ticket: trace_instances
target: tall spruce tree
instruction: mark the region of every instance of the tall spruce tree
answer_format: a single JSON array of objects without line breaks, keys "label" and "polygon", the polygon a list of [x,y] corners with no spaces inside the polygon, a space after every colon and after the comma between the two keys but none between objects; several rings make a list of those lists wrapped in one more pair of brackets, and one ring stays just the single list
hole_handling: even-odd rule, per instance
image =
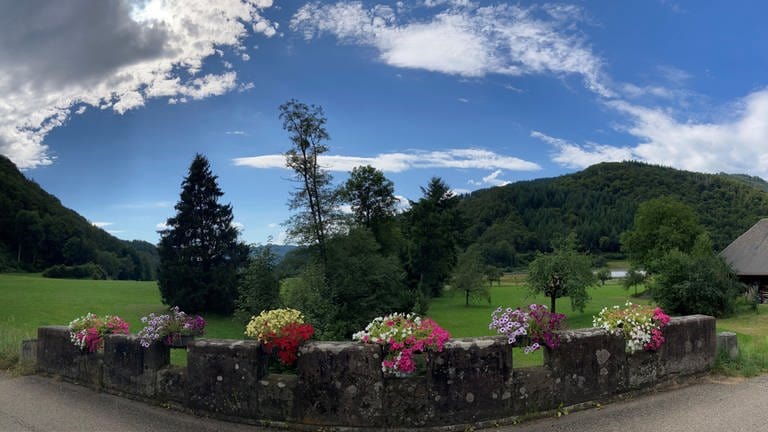
[{"label": "tall spruce tree", "polygon": [[247,263],[248,249],[246,245],[238,241],[238,229],[232,225],[233,217],[231,205],[220,204],[219,199],[223,194],[216,181],[217,177],[211,173],[208,159],[197,153],[182,184],[180,199],[175,206],[176,215],[167,220],[167,228],[161,231],[161,239],[159,245],[160,267],[158,280],[163,302],[171,306],[175,305],[189,312],[209,312],[229,314],[233,311],[237,290],[240,268]]},{"label": "tall spruce tree", "polygon": [[422,187],[423,197],[417,202],[411,202],[411,208],[406,215],[406,234],[410,243],[408,254],[408,270],[411,286],[426,298],[440,296],[456,262],[462,234],[465,230],[466,224],[457,207],[459,199],[442,179],[434,176],[426,188]]}]

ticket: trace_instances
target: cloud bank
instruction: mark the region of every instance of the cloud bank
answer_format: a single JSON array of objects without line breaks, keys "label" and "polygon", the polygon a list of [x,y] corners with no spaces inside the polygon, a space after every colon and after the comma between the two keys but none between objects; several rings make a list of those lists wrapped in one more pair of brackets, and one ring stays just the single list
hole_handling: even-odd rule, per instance
[{"label": "cloud bank", "polygon": [[5,2],[0,17],[0,153],[9,157],[19,168],[26,169],[51,164],[54,158],[43,140],[49,131],[65,123],[72,112],[82,113],[86,106],[110,109],[119,114],[144,105],[147,99],[167,96],[170,102],[183,102],[222,94],[237,88],[237,74],[232,72],[200,74],[205,58],[223,54],[223,48],[244,52],[243,39],[251,31],[272,37],[276,32],[276,25],[263,17],[261,12],[272,5],[272,0],[218,0],[214,7],[206,0],[150,0],[138,3],[127,0],[102,1],[94,0],[75,0],[64,2],[49,0],[30,2]]},{"label": "cloud bank", "polygon": [[395,8],[385,5],[377,5],[367,9],[361,2],[340,2],[333,4],[314,2],[301,7],[292,18],[290,28],[311,40],[327,34],[336,37],[340,43],[373,47],[382,62],[395,67],[419,69],[467,77],[480,77],[490,74],[517,76],[543,73],[581,76],[587,88],[603,96],[609,96],[613,93],[603,83],[601,60],[594,55],[572,23],[581,20],[581,9],[575,6],[549,5],[527,7],[505,4],[480,7],[471,2],[432,2],[426,6],[442,7],[438,12],[426,19],[418,17],[401,2]]},{"label": "cloud bank", "polygon": [[[319,157],[319,164],[328,170],[347,172],[358,166],[370,165],[384,172],[401,172],[412,169],[439,168],[484,169],[503,169],[517,171],[534,171],[542,169],[538,164],[514,157],[501,155],[491,151],[483,149],[467,148],[469,149],[454,149],[443,151],[417,151],[380,154],[374,157],[364,157],[333,155],[324,155]],[[246,166],[256,168],[285,168],[285,156],[281,154],[237,158],[232,161],[237,166]]]}]

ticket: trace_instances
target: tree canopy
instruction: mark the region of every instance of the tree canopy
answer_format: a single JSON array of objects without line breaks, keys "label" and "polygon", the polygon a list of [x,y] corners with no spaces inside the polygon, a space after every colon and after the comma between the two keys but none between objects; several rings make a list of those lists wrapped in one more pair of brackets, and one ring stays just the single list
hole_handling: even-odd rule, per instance
[{"label": "tree canopy", "polygon": [[308,105],[293,99],[279,106],[279,117],[283,123],[283,129],[287,131],[293,147],[285,153],[287,167],[294,171],[294,180],[297,184],[289,202],[289,209],[297,211],[288,222],[288,235],[302,244],[309,244],[317,246],[324,264],[326,260],[326,242],[338,216],[336,207],[337,193],[331,186],[332,177],[329,172],[320,166],[318,158],[329,149],[322,143],[330,138],[325,126],[327,120],[321,106]]},{"label": "tree canopy", "polygon": [[631,261],[651,272],[657,270],[658,260],[671,251],[676,249],[682,252],[690,252],[698,236],[704,231],[692,209],[688,206],[671,198],[660,198],[650,200],[640,204],[636,214],[633,227],[622,236],[622,246],[628,253]]},{"label": "tree canopy", "polygon": [[175,206],[176,214],[167,220],[165,229],[160,232],[161,237],[159,245],[160,262],[159,285],[163,302],[170,306],[178,306],[187,312],[211,312],[225,314],[232,313],[236,296],[240,269],[245,265],[248,255],[248,247],[238,240],[238,230],[233,225],[232,205],[219,203],[219,198],[224,195],[217,183],[217,177],[211,172],[209,162],[204,156],[197,154],[192,162],[187,175],[183,180],[180,199]]},{"label": "tree canopy", "polygon": [[411,285],[427,298],[441,295],[444,286],[447,281],[456,262],[458,249],[465,227],[465,223],[457,207],[459,199],[442,179],[433,177],[427,187],[421,187],[423,196],[418,202],[411,202],[411,208],[405,215],[406,220],[405,233],[409,241],[408,260],[408,268]]},{"label": "tree canopy", "polygon": [[529,287],[533,293],[540,293],[550,297],[550,312],[556,312],[556,299],[563,297],[570,297],[572,309],[582,311],[590,297],[586,289],[596,283],[596,278],[591,269],[591,261],[589,257],[578,252],[576,248],[576,236],[572,234],[550,254],[540,254],[530,263],[527,281]]}]

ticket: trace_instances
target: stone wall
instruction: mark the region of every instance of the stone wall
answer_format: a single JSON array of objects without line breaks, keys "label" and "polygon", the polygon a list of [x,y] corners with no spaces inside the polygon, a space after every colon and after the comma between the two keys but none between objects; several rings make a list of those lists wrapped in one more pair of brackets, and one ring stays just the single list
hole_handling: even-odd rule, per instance
[{"label": "stone wall", "polygon": [[106,338],[103,353],[84,354],[70,344],[67,327],[43,327],[38,330],[37,369],[40,373],[57,376],[101,390],[134,398],[177,406],[202,414],[254,423],[271,423],[306,428],[333,426],[377,428],[405,428],[473,424],[592,401],[604,400],[620,394],[664,383],[679,377],[706,373],[713,365],[716,352],[715,319],[707,316],[696,315],[674,318],[664,330],[666,342],[658,352],[625,353],[623,339],[598,328],[562,332],[562,346],[545,353],[545,366],[513,369],[512,351],[503,336],[453,340],[446,344],[443,352],[429,354],[424,374],[401,378],[383,375],[380,365],[383,353],[379,347],[352,342],[308,342],[301,347],[296,374],[269,374],[267,368],[268,356],[259,343],[253,341],[198,339],[188,347],[187,368],[169,366],[169,349],[160,343],[144,350],[133,335],[111,335]]}]

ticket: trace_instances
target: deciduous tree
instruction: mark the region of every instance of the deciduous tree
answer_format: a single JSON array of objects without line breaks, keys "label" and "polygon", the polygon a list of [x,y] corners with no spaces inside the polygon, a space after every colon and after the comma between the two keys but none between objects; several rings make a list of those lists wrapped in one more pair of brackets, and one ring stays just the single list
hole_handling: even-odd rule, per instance
[{"label": "deciduous tree", "polygon": [[704,231],[692,209],[688,206],[671,198],[658,198],[641,203],[636,213],[633,228],[622,235],[622,248],[627,252],[633,264],[641,266],[646,270],[652,273],[656,272],[659,260],[669,252],[675,249],[685,253],[690,252],[698,235]]},{"label": "deciduous tree", "polygon": [[561,246],[555,248],[551,254],[540,254],[530,263],[527,281],[532,292],[544,294],[550,298],[550,312],[556,312],[556,299],[562,297],[570,297],[573,310],[582,311],[590,297],[586,289],[596,283],[596,278],[592,271],[590,258],[586,255],[579,253],[576,249],[576,236],[572,233]]},{"label": "deciduous tree", "polygon": [[294,180],[298,184],[289,201],[289,209],[297,211],[287,222],[289,236],[303,244],[317,245],[323,263],[327,265],[326,242],[339,215],[336,208],[337,194],[331,187],[332,178],[328,171],[322,168],[317,159],[329,149],[322,143],[330,138],[325,128],[326,120],[322,106],[308,105],[292,99],[279,107],[280,112],[279,117],[283,123],[283,129],[287,131],[293,147],[286,152],[286,166],[294,171]]}]

